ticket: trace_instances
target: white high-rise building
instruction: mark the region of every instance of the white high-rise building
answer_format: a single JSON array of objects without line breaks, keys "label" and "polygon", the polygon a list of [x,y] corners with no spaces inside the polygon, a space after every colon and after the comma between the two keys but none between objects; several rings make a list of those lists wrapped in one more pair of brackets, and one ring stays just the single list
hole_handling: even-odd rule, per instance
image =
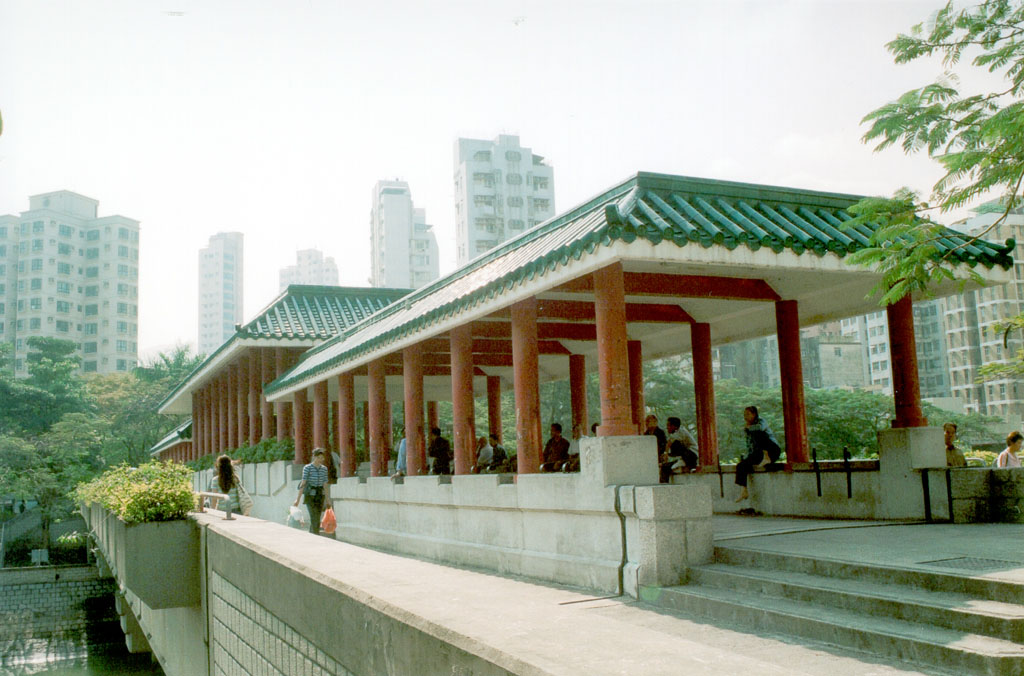
[{"label": "white high-rise building", "polygon": [[288,286],[293,284],[338,286],[339,282],[339,274],[337,265],[333,257],[325,257],[323,253],[316,249],[297,250],[297,264],[282,268],[279,273],[279,290],[284,291]]},{"label": "white high-rise building", "polygon": [[0,216],[0,341],[13,342],[15,376],[27,376],[28,338],[49,337],[75,341],[84,373],[106,373],[129,370],[137,366],[139,221],[120,216],[97,217],[99,201],[64,190],[29,197],[29,210],[17,216]]},{"label": "white high-rise building", "polygon": [[235,326],[243,321],[243,234],[238,231],[211,236],[207,248],[200,249],[198,257],[198,353],[209,355],[235,333]]},{"label": "white high-rise building", "polygon": [[374,185],[371,215],[371,285],[375,287],[396,288],[418,288],[438,278],[439,274],[438,244],[431,225],[426,224],[425,210],[414,208],[408,182],[396,180],[381,180]]},{"label": "white high-rise building", "polygon": [[461,138],[455,142],[455,172],[454,177],[456,224],[457,262],[460,266],[508,239],[555,215],[553,169],[529,148],[520,147],[519,136],[501,135],[493,141]]}]

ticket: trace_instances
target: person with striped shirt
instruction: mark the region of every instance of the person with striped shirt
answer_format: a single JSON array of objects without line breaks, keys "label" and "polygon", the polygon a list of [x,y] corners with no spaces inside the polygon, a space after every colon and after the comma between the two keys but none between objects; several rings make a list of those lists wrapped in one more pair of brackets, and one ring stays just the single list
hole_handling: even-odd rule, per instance
[{"label": "person with striped shirt", "polygon": [[312,462],[304,466],[296,500],[293,505],[298,507],[300,500],[304,498],[310,518],[310,532],[316,535],[320,534],[320,527],[321,517],[325,504],[330,505],[328,475],[328,469],[324,463],[325,453],[323,449],[315,448],[312,455]]}]

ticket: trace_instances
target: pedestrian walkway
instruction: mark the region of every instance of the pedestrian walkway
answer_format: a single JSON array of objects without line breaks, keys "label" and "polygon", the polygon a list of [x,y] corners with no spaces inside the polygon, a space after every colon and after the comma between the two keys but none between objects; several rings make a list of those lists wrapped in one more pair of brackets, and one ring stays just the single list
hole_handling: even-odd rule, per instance
[{"label": "pedestrian walkway", "polygon": [[794,556],[802,556],[861,564],[908,569],[974,578],[978,577],[1024,585],[1024,524],[1003,523],[983,524],[937,524],[866,521],[836,521],[773,517],[752,517],[724,515],[714,517],[715,544]]},{"label": "pedestrian walkway", "polygon": [[[460,649],[482,656],[506,673],[607,676],[623,674],[708,676],[745,673],[775,675],[949,674],[956,670],[914,665],[873,653],[870,645],[854,650],[837,646],[835,642],[796,638],[780,625],[752,632],[739,622],[706,614],[690,614],[622,597],[605,597],[579,590],[452,567],[349,545],[252,519],[238,519],[233,522],[216,521],[212,527],[249,542],[259,550],[293,566],[303,568],[315,562],[316,573],[328,588],[356,592],[363,602],[384,609]],[[713,519],[721,544],[779,553],[850,558],[857,561],[925,566],[923,562],[972,554],[1021,559],[1020,550],[1004,540],[1024,541],[1024,527],[948,526],[868,523],[724,516]],[[1024,574],[1024,563],[1015,574]]]}]

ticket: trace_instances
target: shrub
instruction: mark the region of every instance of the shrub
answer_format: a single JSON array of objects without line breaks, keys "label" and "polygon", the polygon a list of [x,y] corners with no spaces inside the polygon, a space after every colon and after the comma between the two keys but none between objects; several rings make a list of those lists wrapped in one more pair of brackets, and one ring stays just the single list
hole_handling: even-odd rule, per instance
[{"label": "shrub", "polygon": [[[238,459],[245,463],[255,463],[272,462],[282,460],[290,460],[294,458],[294,442],[290,437],[279,441],[275,438],[262,440],[254,445],[230,449],[224,453],[233,459]],[[200,471],[213,468],[217,455],[212,453],[203,456],[194,461],[185,463],[192,471]]]},{"label": "shrub", "polygon": [[79,485],[74,492],[74,499],[80,503],[96,503],[111,511],[127,524],[175,520],[184,518],[196,505],[191,483],[191,470],[179,463],[154,461],[135,468],[122,465],[110,470],[92,481]]}]

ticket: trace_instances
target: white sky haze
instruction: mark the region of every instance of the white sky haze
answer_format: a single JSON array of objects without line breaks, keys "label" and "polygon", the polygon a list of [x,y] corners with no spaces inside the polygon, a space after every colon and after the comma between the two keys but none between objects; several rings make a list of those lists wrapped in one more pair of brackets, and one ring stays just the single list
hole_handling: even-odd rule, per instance
[{"label": "white sky haze", "polygon": [[296,249],[317,247],[338,260],[342,285],[366,285],[369,274],[369,217],[372,186],[381,178],[405,178],[439,238],[442,274],[454,267],[453,143],[458,136],[485,138],[512,132],[554,167],[556,211],[561,212],[640,170],[864,194],[887,194],[904,185],[927,192],[941,173],[931,161],[892,150],[877,154],[860,142],[864,114],[937,75],[935,64],[894,65],[883,44],[939,8],[940,2],[686,2],[623,1],[417,2],[119,0],[0,0],[0,215],[26,211],[30,194],[66,189],[100,200],[100,215],[119,214],[141,220],[139,345],[142,358],[179,342],[196,343],[196,254],[218,230],[245,233],[245,319],[276,296],[279,268],[294,263]]}]

